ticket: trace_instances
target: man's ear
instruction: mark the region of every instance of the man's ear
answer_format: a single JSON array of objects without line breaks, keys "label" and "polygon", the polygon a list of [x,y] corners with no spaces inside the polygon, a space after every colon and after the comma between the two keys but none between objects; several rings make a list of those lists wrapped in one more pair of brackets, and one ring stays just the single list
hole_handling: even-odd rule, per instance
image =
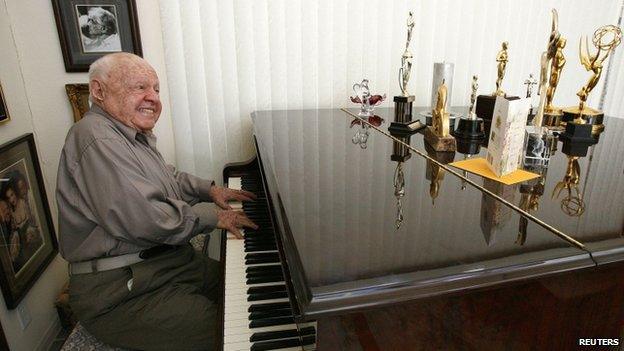
[{"label": "man's ear", "polygon": [[89,84],[91,97],[92,96],[97,102],[102,102],[104,99],[105,93],[103,84],[98,80],[96,79],[92,79]]}]

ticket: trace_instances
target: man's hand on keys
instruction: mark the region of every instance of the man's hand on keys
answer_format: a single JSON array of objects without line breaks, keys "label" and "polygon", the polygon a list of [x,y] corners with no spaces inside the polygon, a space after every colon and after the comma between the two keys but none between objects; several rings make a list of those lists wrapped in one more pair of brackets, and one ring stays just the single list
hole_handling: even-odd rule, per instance
[{"label": "man's hand on keys", "polygon": [[217,227],[220,229],[225,229],[236,236],[237,239],[244,239],[239,229],[245,227],[254,229],[258,229],[258,226],[249,219],[242,211],[226,210],[217,210],[217,214],[218,220]]},{"label": "man's hand on keys", "polygon": [[209,194],[216,205],[223,209],[228,210],[232,209],[228,202],[228,201],[232,200],[241,201],[253,201],[256,199],[256,195],[250,192],[243,190],[238,190],[216,186],[217,185],[213,185],[210,189]]}]

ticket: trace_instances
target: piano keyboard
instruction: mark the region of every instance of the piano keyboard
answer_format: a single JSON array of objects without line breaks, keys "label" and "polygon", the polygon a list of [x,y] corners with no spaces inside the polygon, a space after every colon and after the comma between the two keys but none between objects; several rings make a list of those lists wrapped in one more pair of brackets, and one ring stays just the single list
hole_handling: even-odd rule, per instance
[{"label": "piano keyboard", "polygon": [[235,209],[242,209],[249,218],[259,226],[258,230],[245,229],[240,231],[244,234],[244,240],[237,240],[232,233],[227,233],[225,262],[224,351],[245,350],[261,351],[266,350],[314,350],[316,339],[316,322],[296,324],[293,317],[275,239],[275,234],[271,223],[260,175],[256,171],[242,177],[230,177],[227,184],[229,188],[246,190],[255,193],[258,198],[255,202],[237,203],[229,204]]}]

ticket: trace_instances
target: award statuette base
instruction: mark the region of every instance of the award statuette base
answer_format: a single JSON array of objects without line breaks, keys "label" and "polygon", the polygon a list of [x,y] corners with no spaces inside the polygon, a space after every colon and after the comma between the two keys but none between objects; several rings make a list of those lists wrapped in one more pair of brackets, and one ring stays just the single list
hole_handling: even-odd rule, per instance
[{"label": "award statuette base", "polygon": [[424,139],[435,151],[440,152],[444,151],[447,152],[456,151],[456,141],[453,136],[441,137],[436,135],[432,127],[426,127],[424,134]]},{"label": "award statuette base", "polygon": [[484,128],[484,122],[482,118],[471,119],[463,117],[459,119],[457,129],[450,132],[453,136],[459,139],[482,139],[485,137]]},{"label": "award statuette base", "polygon": [[409,96],[394,96],[393,100],[395,104],[394,113],[394,120],[388,128],[389,132],[400,135],[414,134],[425,126],[418,120],[412,120],[412,106],[416,96],[411,95]]},{"label": "award statuette base", "polygon": [[580,109],[576,105],[568,108],[563,109],[563,115],[561,125],[563,126],[571,123],[579,125],[573,121],[578,118],[582,113],[582,118],[585,122],[585,124],[592,126],[592,133],[595,137],[604,131],[604,123],[603,125],[604,113],[601,111],[597,110],[587,107],[585,107],[581,113]]},{"label": "award statuette base", "polygon": [[[449,114],[449,128],[451,131],[455,129],[456,123],[455,123],[458,118],[456,114],[452,112],[448,112]],[[427,126],[431,126],[432,124],[432,116],[431,111],[422,111],[418,114],[425,117],[425,121]]]},{"label": "award statuette base", "polygon": [[[489,135],[497,95],[479,95],[477,97],[475,111],[476,115],[484,120],[484,130],[486,135]],[[516,96],[503,96],[508,100],[515,100],[520,98]]]},{"label": "award statuette base", "polygon": [[456,138],[457,148],[457,152],[467,155],[475,155],[480,153],[481,148],[483,140],[479,139],[468,139]]},{"label": "award statuette base", "polygon": [[414,121],[411,121],[407,123],[392,122],[388,128],[388,130],[391,134],[402,135],[410,135],[416,133],[420,130],[426,127],[426,125],[422,124],[419,119]]},{"label": "award statuette base", "polygon": [[562,152],[570,156],[576,156],[583,157],[587,155],[588,147],[596,143],[596,140],[592,132],[593,126],[589,124],[566,123],[565,132],[559,135],[559,139],[563,142]]}]

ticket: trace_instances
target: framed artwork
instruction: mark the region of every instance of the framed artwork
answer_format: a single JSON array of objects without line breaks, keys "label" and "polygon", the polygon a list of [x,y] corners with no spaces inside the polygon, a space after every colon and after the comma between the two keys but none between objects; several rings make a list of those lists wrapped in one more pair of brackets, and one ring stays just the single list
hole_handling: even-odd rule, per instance
[{"label": "framed artwork", "polygon": [[10,116],[6,105],[4,94],[2,89],[2,85],[0,82],[0,123],[2,123],[6,122],[10,120]]},{"label": "framed artwork", "polygon": [[66,72],[87,72],[90,64],[105,54],[115,52],[129,52],[142,56],[142,51],[137,17],[135,0],[52,0]]},{"label": "framed artwork", "polygon": [[33,134],[27,134],[0,146],[0,286],[7,308],[14,309],[58,252],[58,247],[35,145]]},{"label": "framed artwork", "polygon": [[89,88],[88,84],[66,84],[65,87],[68,98],[72,107],[73,114],[74,118],[74,122],[78,122],[90,108],[89,93]]}]

